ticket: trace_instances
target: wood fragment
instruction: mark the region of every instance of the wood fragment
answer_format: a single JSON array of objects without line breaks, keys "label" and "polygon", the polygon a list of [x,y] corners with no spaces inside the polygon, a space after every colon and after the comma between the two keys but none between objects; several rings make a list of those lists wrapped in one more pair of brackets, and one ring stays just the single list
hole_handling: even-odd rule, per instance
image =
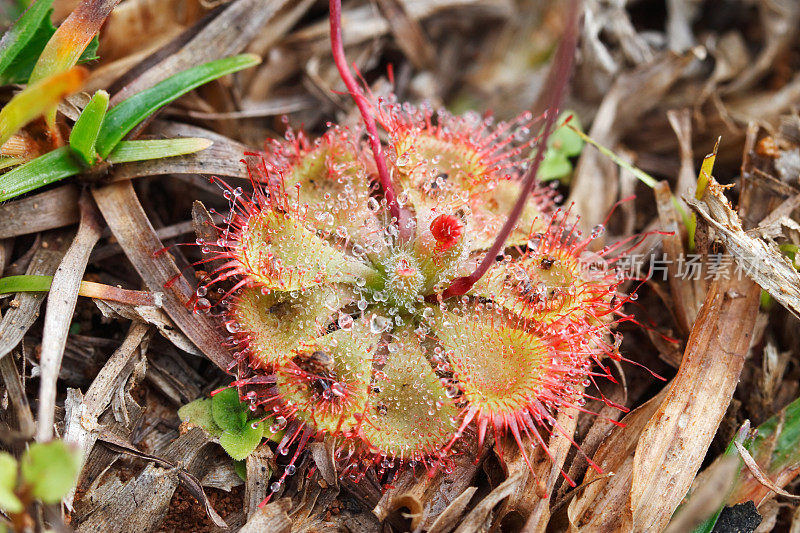
[{"label": "wood fragment", "polygon": [[275,470],[275,459],[272,450],[265,444],[258,447],[246,460],[247,477],[245,495],[246,506],[245,507],[246,515],[248,519],[252,518],[259,510],[259,506],[268,494],[269,488],[269,480]]},{"label": "wood fragment", "polygon": [[[38,293],[26,292],[16,294],[14,298],[19,304],[16,308],[8,309],[0,323],[0,360],[15,348],[38,317],[40,307],[47,293]],[[26,273],[30,275],[53,275],[62,259],[65,251],[56,246],[45,247],[40,244],[34,254]],[[42,242],[57,242],[49,236]]]},{"label": "wood fragment", "polygon": [[56,396],[56,385],[69,329],[77,300],[79,287],[92,249],[101,236],[101,222],[88,194],[84,193],[79,200],[81,219],[77,234],[53,276],[44,323],[40,361],[41,374],[39,390],[36,439],[42,443],[52,439]]},{"label": "wood fragment", "polygon": [[113,95],[110,103],[113,105],[167,78],[175,73],[209,61],[237,54],[244,49],[256,34],[277,12],[287,0],[280,0],[266,3],[261,0],[235,0],[227,5],[214,19],[200,29],[178,52],[171,54],[127,84],[124,88]]}]

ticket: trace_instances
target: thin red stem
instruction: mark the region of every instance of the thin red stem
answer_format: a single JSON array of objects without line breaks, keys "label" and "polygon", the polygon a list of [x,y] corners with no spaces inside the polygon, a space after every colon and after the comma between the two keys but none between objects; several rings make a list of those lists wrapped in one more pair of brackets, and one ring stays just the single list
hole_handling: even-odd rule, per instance
[{"label": "thin red stem", "polygon": [[365,126],[377,169],[378,177],[384,193],[391,216],[399,224],[401,212],[392,181],[390,177],[379,138],[375,119],[370,111],[370,104],[350,71],[344,51],[342,39],[341,6],[341,0],[330,0],[330,23],[331,45],[334,60],[341,77],[358,108]]},{"label": "thin red stem", "polygon": [[476,268],[470,275],[458,278],[442,293],[442,298],[460,296],[468,292],[496,261],[497,257],[503,249],[506,241],[516,226],[523,211],[536,181],[536,175],[544,154],[549,136],[557,117],[557,113],[570,75],[578,37],[578,2],[572,1],[569,9],[566,30],[554,57],[550,78],[544,89],[550,89],[547,115],[543,131],[538,144],[536,154],[523,178],[522,190],[506,221],[489,250]]}]

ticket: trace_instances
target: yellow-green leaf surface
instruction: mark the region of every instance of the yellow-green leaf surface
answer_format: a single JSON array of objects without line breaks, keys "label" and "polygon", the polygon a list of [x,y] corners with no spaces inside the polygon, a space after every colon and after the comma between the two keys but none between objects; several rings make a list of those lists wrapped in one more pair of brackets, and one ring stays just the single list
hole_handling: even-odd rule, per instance
[{"label": "yellow-green leaf surface", "polygon": [[371,444],[387,455],[408,458],[414,458],[433,453],[446,445],[457,428],[453,421],[458,416],[458,410],[446,395],[446,391],[423,353],[420,341],[409,328],[396,333],[390,348],[386,364],[375,379],[366,420],[362,426],[363,437]]},{"label": "yellow-green leaf surface", "polygon": [[360,278],[366,280],[375,276],[376,271],[364,263],[346,255],[305,226],[302,220],[289,214],[272,210],[264,210],[250,218],[244,229],[241,242],[234,253],[247,271],[247,276],[259,285],[271,290],[294,291],[328,283],[347,282],[351,283]]},{"label": "yellow-green leaf surface", "polygon": [[45,503],[57,503],[72,489],[76,481],[81,462],[78,453],[70,448],[62,441],[58,440],[45,443],[32,443],[20,461],[22,476],[25,482],[31,486],[31,492],[34,497]]},{"label": "yellow-green leaf surface", "polygon": [[189,154],[204,150],[214,144],[211,140],[200,138],[187,138],[144,140],[120,141],[109,155],[107,161],[111,163],[118,163],[139,161],[172,157]]},{"label": "yellow-green leaf surface", "polygon": [[355,300],[355,295],[349,288],[343,285],[325,286],[321,285],[304,291],[295,297],[285,292],[275,292],[263,294],[260,288],[247,288],[243,289],[232,306],[232,311],[237,323],[236,327],[250,338],[248,345],[254,364],[266,368],[287,363],[293,356],[293,351],[311,344],[315,338],[323,334],[326,330],[332,315]]}]

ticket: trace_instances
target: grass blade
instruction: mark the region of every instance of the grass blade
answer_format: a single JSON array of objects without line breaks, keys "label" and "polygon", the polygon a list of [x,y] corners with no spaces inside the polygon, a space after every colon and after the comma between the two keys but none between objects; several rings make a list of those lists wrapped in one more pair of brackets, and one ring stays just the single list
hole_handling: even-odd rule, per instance
[{"label": "grass blade", "polygon": [[152,113],[193,89],[220,77],[258,64],[261,59],[251,54],[245,54],[209,62],[193,67],[170,77],[154,86],[139,93],[121,102],[110,110],[103,122],[97,142],[97,150],[101,157],[106,158],[123,138],[139,123]]},{"label": "grass blade", "polygon": [[44,114],[59,103],[64,97],[78,91],[89,74],[83,67],[75,67],[67,71],[56,74],[37,83],[31,85],[15,95],[0,112],[0,145],[4,144],[12,135],[38,116]]},{"label": "grass blade", "polygon": [[109,97],[108,93],[103,90],[98,90],[86,106],[77,120],[71,132],[69,139],[69,144],[77,154],[81,156],[84,161],[87,165],[93,165],[97,157],[97,153],[95,147],[97,137],[108,107]]},{"label": "grass blade", "polygon": [[8,276],[0,279],[0,294],[6,294],[20,292],[32,292],[49,291],[52,280],[52,276],[34,275],[17,275],[15,276]]},{"label": "grass blade", "polygon": [[119,0],[88,0],[81,2],[78,6],[57,29],[45,46],[36,63],[30,76],[30,81],[34,82],[45,78],[74,66],[99,30],[105,20]]},{"label": "grass blade", "polygon": [[115,163],[131,162],[165,158],[189,154],[204,150],[214,144],[211,140],[200,138],[179,138],[171,139],[120,141],[106,160]]},{"label": "grass blade", "polygon": [[64,146],[41,156],[0,176],[0,201],[5,201],[20,195],[81,172],[84,168],[74,157],[70,147]]},{"label": "grass blade", "polygon": [[0,42],[0,75],[4,72],[34,36],[39,28],[46,19],[51,8],[53,0],[38,0],[25,11],[25,12],[9,31],[5,34]]}]

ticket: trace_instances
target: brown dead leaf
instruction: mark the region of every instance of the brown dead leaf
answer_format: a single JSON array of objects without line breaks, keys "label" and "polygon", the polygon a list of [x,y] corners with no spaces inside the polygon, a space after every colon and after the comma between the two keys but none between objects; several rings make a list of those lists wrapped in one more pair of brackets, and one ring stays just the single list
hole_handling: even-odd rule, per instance
[{"label": "brown dead leaf", "polygon": [[53,435],[54,414],[57,389],[56,385],[64,351],[67,336],[78,297],[78,292],[91,251],[101,235],[102,230],[100,217],[88,193],[83,193],[79,201],[81,220],[77,234],[54,274],[49,294],[42,337],[42,344],[40,360],[41,376],[39,390],[39,400],[36,439],[41,442],[49,441]]},{"label": "brown dead leaf", "polygon": [[79,196],[78,188],[74,185],[67,185],[11,202],[0,206],[0,218],[3,222],[0,226],[0,239],[38,232],[70,225],[78,222],[79,218],[78,200]]},{"label": "brown dead leaf", "polygon": [[692,330],[678,374],[672,382],[664,400],[643,431],[636,447],[629,504],[623,517],[623,530],[663,529],[691,485],[732,397],[748,350],[758,311],[760,288],[747,278],[739,279],[717,279],[712,285]]}]

